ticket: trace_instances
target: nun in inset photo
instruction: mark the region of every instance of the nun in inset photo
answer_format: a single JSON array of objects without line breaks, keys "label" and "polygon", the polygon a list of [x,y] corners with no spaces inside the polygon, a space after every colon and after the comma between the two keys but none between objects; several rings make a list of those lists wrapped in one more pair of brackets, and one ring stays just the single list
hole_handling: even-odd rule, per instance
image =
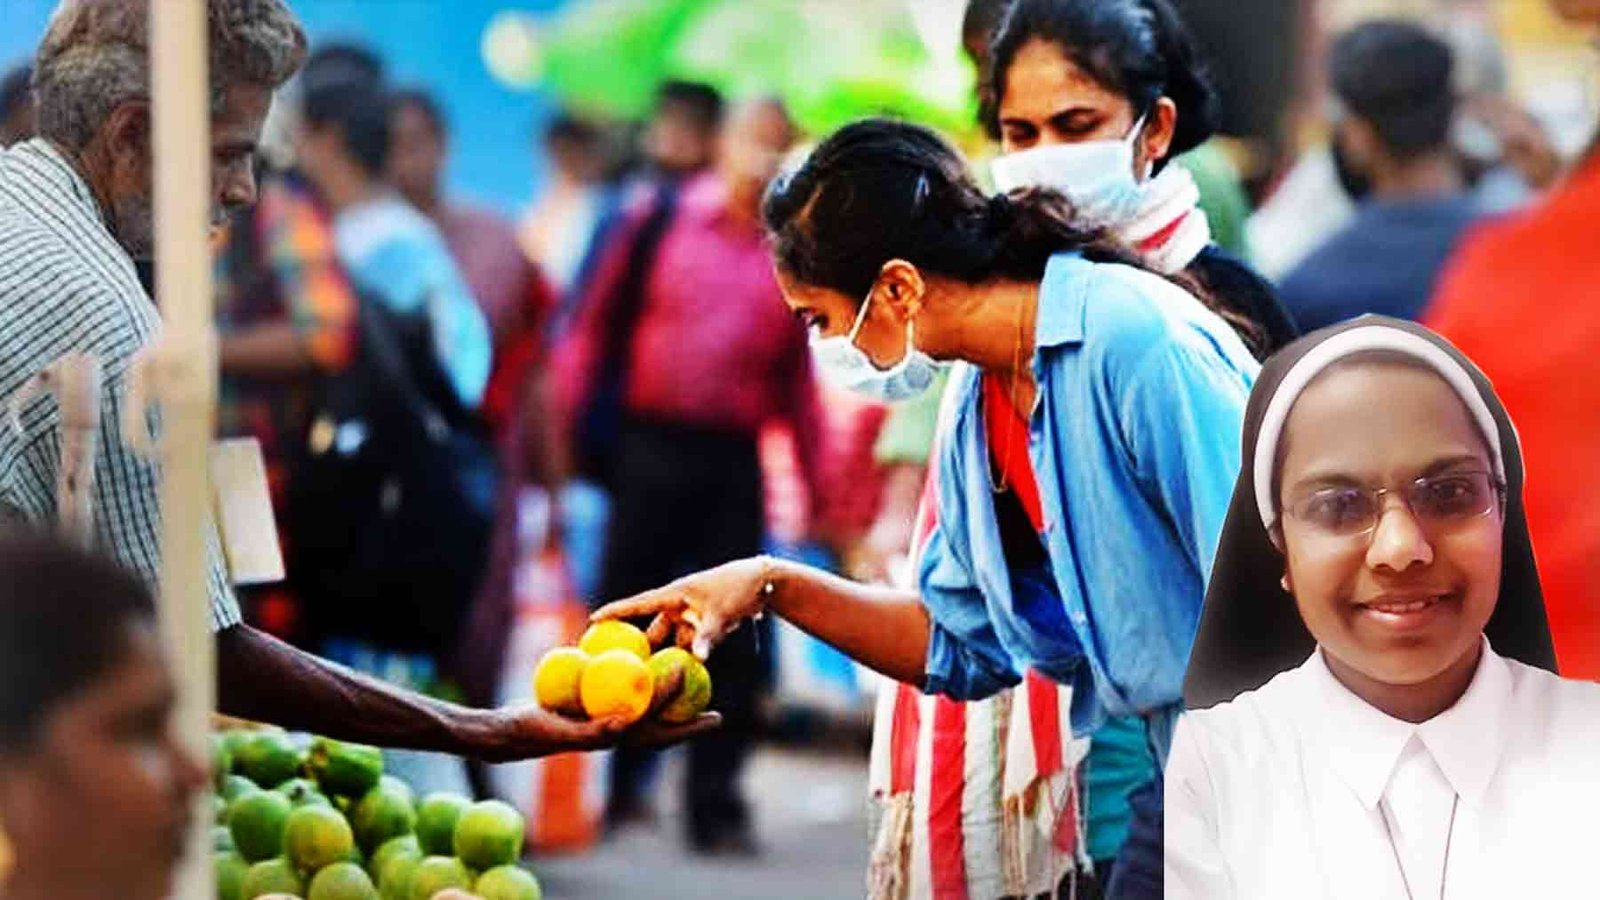
[{"label": "nun in inset photo", "polygon": [[[1305,337],[1268,361],[1251,395],[1244,426],[1243,462],[1213,570],[1185,683],[1185,706],[1165,773],[1165,886],[1167,898],[1382,898],[1563,897],[1600,895],[1593,817],[1600,808],[1600,685],[1558,678],[1522,501],[1523,468],[1516,432],[1487,379],[1444,339],[1415,324],[1370,315]],[[1585,491],[1589,473],[1543,472]]]}]

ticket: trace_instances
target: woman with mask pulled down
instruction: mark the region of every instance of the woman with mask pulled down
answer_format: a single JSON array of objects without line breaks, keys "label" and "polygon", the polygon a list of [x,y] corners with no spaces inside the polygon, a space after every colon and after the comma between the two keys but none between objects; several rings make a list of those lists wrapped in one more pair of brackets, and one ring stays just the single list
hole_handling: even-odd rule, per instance
[{"label": "woman with mask pulled down", "polygon": [[1217,130],[1218,102],[1190,34],[1167,0],[1017,0],[993,35],[981,90],[981,121],[1003,152],[991,165],[992,180],[1001,192],[1030,186],[1055,188],[1070,198],[1082,219],[1104,227],[1135,252],[1146,267],[1165,274],[1183,273],[1206,288],[1208,302],[1234,325],[1260,358],[1293,340],[1299,333],[1270,284],[1215,244],[1194,177],[1173,158],[1203,145]]},{"label": "woman with mask pulled down", "polygon": [[[992,198],[977,186],[957,152],[930,130],[873,119],[848,126],[822,143],[797,171],[773,184],[763,208],[785,301],[811,329],[815,358],[824,377],[877,399],[904,400],[928,388],[938,367],[955,362],[947,392],[932,520],[919,536],[916,591],[866,586],[788,562],[761,557],[726,564],[600,609],[596,618],[656,617],[650,631],[658,641],[673,631],[703,655],[749,617],[777,614],[891,678],[958,699],[979,699],[1016,684],[1027,667],[1073,688],[1073,733],[1089,734],[1107,714],[1143,717],[1153,754],[1164,759],[1178,708],[1180,684],[1238,457],[1236,435],[1257,364],[1237,334],[1178,283],[1145,269],[1106,233],[1083,227],[1058,192],[1034,189]],[[1160,881],[1159,853],[1144,874]]]},{"label": "woman with mask pulled down", "polygon": [[1594,895],[1592,828],[1583,827],[1600,803],[1600,684],[1559,678],[1522,501],[1524,472],[1517,433],[1488,380],[1450,344],[1421,326],[1372,315],[1311,334],[1272,358],[1255,387],[1245,419],[1242,468],[1227,519],[1184,689],[1186,704],[1165,776],[1167,898],[1428,898],[1575,897]]}]

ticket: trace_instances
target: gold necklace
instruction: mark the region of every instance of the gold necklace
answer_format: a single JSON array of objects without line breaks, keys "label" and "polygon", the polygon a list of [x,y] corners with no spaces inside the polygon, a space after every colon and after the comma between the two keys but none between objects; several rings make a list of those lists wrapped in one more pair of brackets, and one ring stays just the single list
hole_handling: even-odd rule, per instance
[{"label": "gold necklace", "polygon": [[[1009,488],[1009,481],[1006,463],[1010,459],[1015,431],[1015,423],[1005,416],[1006,411],[1002,410],[1001,415],[994,418],[1006,422],[1002,453],[996,464],[988,469],[991,490],[996,494],[1002,494]],[[1023,416],[1017,397],[1017,381],[1021,365],[1023,340],[1023,330],[1026,312],[1026,302],[1018,304],[1017,330],[1008,395],[1012,413],[1023,418],[1025,428],[1028,420],[1028,416]],[[993,473],[995,468],[999,469],[999,481],[997,484]]]}]

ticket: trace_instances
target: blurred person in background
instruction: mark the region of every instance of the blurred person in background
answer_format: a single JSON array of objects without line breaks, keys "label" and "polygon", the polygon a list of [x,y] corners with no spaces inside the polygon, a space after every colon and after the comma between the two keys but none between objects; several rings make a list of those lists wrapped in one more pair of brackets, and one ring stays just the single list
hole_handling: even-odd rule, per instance
[{"label": "blurred person in background", "polygon": [[[555,301],[539,269],[522,251],[511,223],[486,208],[445,199],[443,184],[448,135],[447,124],[436,101],[424,91],[410,90],[394,94],[390,111],[391,150],[387,165],[388,177],[407,201],[435,223],[488,322],[493,346],[491,371],[481,410],[492,432],[505,447],[511,430],[518,430],[517,447],[543,451],[544,416],[535,404],[543,392],[531,389],[538,376],[545,343],[545,326]],[[536,466],[523,474],[543,471]]]},{"label": "blurred person in background", "polygon": [[[267,118],[258,155],[258,200],[253,206],[234,212],[215,270],[215,319],[219,335],[218,433],[224,437],[254,437],[260,444],[276,521],[287,524],[287,501],[294,460],[310,426],[315,397],[331,378],[348,369],[359,351],[358,298],[336,256],[330,219],[311,187],[293,167],[287,123],[281,105]],[[280,638],[303,641],[304,611],[286,584],[249,587],[239,592],[247,620]],[[313,52],[298,77],[301,86],[351,79],[381,79],[381,64],[369,52],[351,45],[330,45]],[[294,553],[293,543],[284,539],[285,553]]]},{"label": "blurred person in background", "polygon": [[0,820],[16,854],[12,872],[0,871],[0,896],[8,900],[158,900],[170,896],[173,873],[185,850],[193,798],[207,783],[205,766],[178,742],[172,729],[177,688],[168,669],[150,589],[134,575],[109,560],[19,531],[0,531]]},{"label": "blurred person in background", "polygon": [[541,132],[540,144],[549,164],[550,177],[546,189],[522,220],[519,238],[525,253],[540,266],[559,295],[565,295],[576,284],[581,266],[603,218],[610,212],[605,181],[608,152],[601,128],[571,112],[558,113]]},{"label": "blurred person in background", "polygon": [[431,327],[436,357],[463,408],[475,411],[482,401],[491,370],[492,346],[489,324],[437,226],[383,181],[391,146],[386,92],[381,85],[351,81],[309,87],[303,94],[294,141],[297,163],[331,213],[338,256],[358,288],[369,291],[401,315],[425,312]]},{"label": "blurred person in background", "polygon": [[[658,88],[653,113],[641,132],[630,137],[614,172],[615,185],[604,188],[601,211],[552,329],[552,342],[558,346],[575,341],[577,324],[596,297],[621,292],[630,298],[624,306],[633,311],[640,292],[634,282],[645,275],[684,181],[705,169],[712,160],[723,115],[723,98],[713,87],[695,82],[667,81]],[[584,597],[597,597],[604,577],[604,549],[613,499],[603,471],[617,451],[617,386],[622,378],[620,349],[635,317],[631,312],[616,318],[617,335],[600,352],[598,377],[604,412],[597,427],[582,427],[579,434],[565,436],[580,446],[574,478],[564,478],[560,496],[561,529],[566,533],[565,549],[574,584]],[[597,291],[608,261],[619,252],[633,252],[639,258]],[[564,471],[569,458],[554,460],[558,470]],[[634,251],[617,251],[625,243]],[[592,412],[582,418],[595,422]]]},{"label": "blurred person in background", "polygon": [[[1567,177],[1549,196],[1519,215],[1485,225],[1468,237],[1446,268],[1422,319],[1474,360],[1491,380],[1517,425],[1528,470],[1525,503],[1561,674],[1570,677],[1600,680],[1600,507],[1572,480],[1592,471],[1600,450],[1600,338],[1600,257],[1594,253],[1594,236],[1600,228],[1600,143],[1598,139]],[[1573,22],[1600,33],[1600,3],[1595,0],[1552,0],[1552,7]]]},{"label": "blurred person in background", "polygon": [[[390,101],[391,150],[387,165],[388,177],[404,198],[436,224],[489,322],[494,345],[492,370],[481,411],[493,435],[500,474],[488,555],[480,587],[469,611],[453,666],[469,701],[487,706],[494,703],[514,614],[513,578],[516,570],[523,494],[535,484],[548,494],[553,490],[543,384],[546,321],[555,303],[538,268],[522,251],[512,226],[491,210],[445,199],[443,185],[448,135],[447,124],[435,100],[424,91],[398,91]],[[473,771],[480,793],[487,780],[482,772]],[[547,541],[558,533],[548,528]]]},{"label": "blurred person in background", "polygon": [[1505,212],[1527,204],[1553,185],[1564,169],[1562,157],[1542,123],[1511,95],[1509,65],[1497,28],[1495,8],[1481,0],[1448,0],[1437,16],[1437,34],[1452,48],[1458,105],[1452,132],[1452,145],[1462,161],[1466,176],[1480,208],[1485,214]]},{"label": "blurred person in background", "polygon": [[[409,402],[428,405],[436,416],[433,425],[402,419],[392,435],[377,431],[390,421],[380,417],[382,397],[368,396],[360,421],[376,441],[408,439],[427,429],[456,434],[445,447],[470,447],[480,462],[488,463],[489,452],[474,434],[491,369],[492,349],[488,321],[436,225],[383,179],[394,149],[389,94],[381,82],[356,79],[309,85],[303,93],[295,137],[297,162],[331,213],[336,253],[364,302],[379,304],[394,315],[381,326],[406,359],[395,371],[411,383]],[[423,481],[396,489],[395,508],[418,510],[448,532],[431,541],[416,527],[384,535],[390,540],[421,541],[389,550],[399,556],[361,556],[359,541],[348,560],[363,564],[356,583],[333,590],[314,580],[317,569],[331,570],[333,561],[305,554],[334,544],[319,538],[302,539],[299,572],[319,626],[319,644],[329,657],[355,669],[443,697],[460,696],[448,659],[470,615],[470,602],[480,588],[491,534],[496,486],[488,469],[483,480],[468,481],[468,460],[420,441],[403,445]],[[373,607],[373,595],[381,592],[373,564],[400,570],[409,551],[430,544],[449,576],[430,587],[431,599],[413,594],[392,598],[392,606],[419,617],[408,629],[381,620],[386,610]],[[466,792],[461,765],[445,756],[395,752],[388,763],[424,789]],[[314,458],[328,462],[319,445],[336,445],[343,454],[362,446],[345,424],[315,423],[309,441]],[[303,483],[295,490],[304,505],[290,522],[296,534],[310,534],[312,491]],[[365,498],[351,494],[323,502],[347,508]],[[449,484],[449,495],[429,496],[424,484]],[[381,523],[355,518],[351,528],[381,527]],[[363,336],[369,346],[379,339],[369,323]]]},{"label": "blurred person in background", "polygon": [[[761,552],[764,533],[762,481],[757,439],[762,429],[778,421],[791,427],[808,484],[815,485],[820,428],[804,330],[784,310],[759,216],[762,193],[795,138],[794,127],[781,103],[764,100],[743,103],[722,132],[716,167],[633,212],[602,261],[581,305],[572,336],[557,352],[563,422],[578,424],[610,368],[621,370],[618,430],[608,486],[613,498],[599,596],[607,600],[624,597],[687,572]],[[756,849],[739,778],[757,728],[757,702],[770,681],[770,623],[744,631],[709,663],[724,726],[716,735],[690,745],[687,808],[690,847],[700,852],[745,854]],[[644,794],[648,762],[623,752],[614,758],[609,818],[615,825],[651,816]],[[642,230],[657,232],[652,251],[637,250]],[[636,279],[638,296],[621,296],[620,282]],[[629,274],[642,257],[647,270]],[[613,360],[607,342],[620,342]]]},{"label": "blurred person in background", "polygon": [[1204,285],[1216,307],[1262,356],[1292,340],[1299,332],[1269,283],[1215,244],[1193,175],[1171,159],[1203,145],[1217,130],[1219,102],[1191,34],[1166,0],[1016,0],[994,35],[981,91],[981,123],[1004,152],[991,166],[998,190],[1045,186],[1065,193],[1083,221],[1108,228],[1155,270],[1168,274],[1183,273]]},{"label": "blurred person in background", "polygon": [[[148,22],[145,0],[67,0],[59,6],[34,58],[34,91],[39,136],[0,153],[0,396],[9,396],[65,352],[85,352],[98,357],[105,376],[93,502],[97,544],[152,586],[160,574],[159,468],[122,444],[127,367],[157,337],[160,315],[138,280],[135,263],[153,258]],[[575,723],[534,707],[476,710],[431,699],[364,677],[285,644],[242,622],[213,524],[207,524],[207,586],[217,647],[219,709],[226,714],[351,741],[445,751],[478,758],[505,760],[612,745],[622,740],[671,741],[714,727],[714,718],[671,730],[649,725],[628,731],[615,722]],[[305,54],[305,33],[280,0],[206,0],[213,112],[209,134],[193,136],[210,150],[213,222],[256,200],[254,152],[273,93],[298,67]],[[59,422],[43,396],[21,410],[21,428],[0,431],[0,518],[48,528],[57,518],[54,476]]]},{"label": "blurred person in background", "polygon": [[30,65],[24,64],[12,69],[0,78],[0,150],[34,136],[35,132]]},{"label": "blurred person in background", "polygon": [[707,84],[687,81],[667,81],[658,90],[654,111],[642,137],[644,155],[655,176],[669,181],[680,180],[696,175],[711,166],[716,158],[724,110],[722,96]]},{"label": "blurred person in background", "polygon": [[1448,256],[1480,213],[1451,142],[1456,106],[1452,53],[1448,45],[1413,23],[1386,20],[1365,23],[1337,38],[1330,53],[1330,79],[1340,112],[1335,122],[1334,157],[1347,191],[1358,201],[1355,217],[1281,280],[1283,295],[1297,320],[1308,329],[1318,329],[1368,312],[1413,320],[1419,315]]},{"label": "blurred person in background", "polygon": [[488,209],[444,196],[444,171],[448,149],[448,127],[437,101],[427,92],[412,89],[395,92],[390,105],[390,149],[387,162],[387,177],[405,200],[435,223],[486,318],[497,354],[529,334],[536,333],[549,310],[550,298],[537,269],[522,252],[510,223]]}]

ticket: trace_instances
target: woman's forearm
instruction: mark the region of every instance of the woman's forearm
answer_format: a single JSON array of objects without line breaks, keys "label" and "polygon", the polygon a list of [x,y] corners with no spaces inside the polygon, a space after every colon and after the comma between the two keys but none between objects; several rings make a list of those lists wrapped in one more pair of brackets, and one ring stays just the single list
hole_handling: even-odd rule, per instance
[{"label": "woman's forearm", "polygon": [[919,686],[923,683],[931,628],[929,616],[915,592],[860,584],[811,568],[781,561],[772,562],[769,582],[774,588],[766,603],[767,608],[806,632],[840,650],[853,659],[897,681]]}]

